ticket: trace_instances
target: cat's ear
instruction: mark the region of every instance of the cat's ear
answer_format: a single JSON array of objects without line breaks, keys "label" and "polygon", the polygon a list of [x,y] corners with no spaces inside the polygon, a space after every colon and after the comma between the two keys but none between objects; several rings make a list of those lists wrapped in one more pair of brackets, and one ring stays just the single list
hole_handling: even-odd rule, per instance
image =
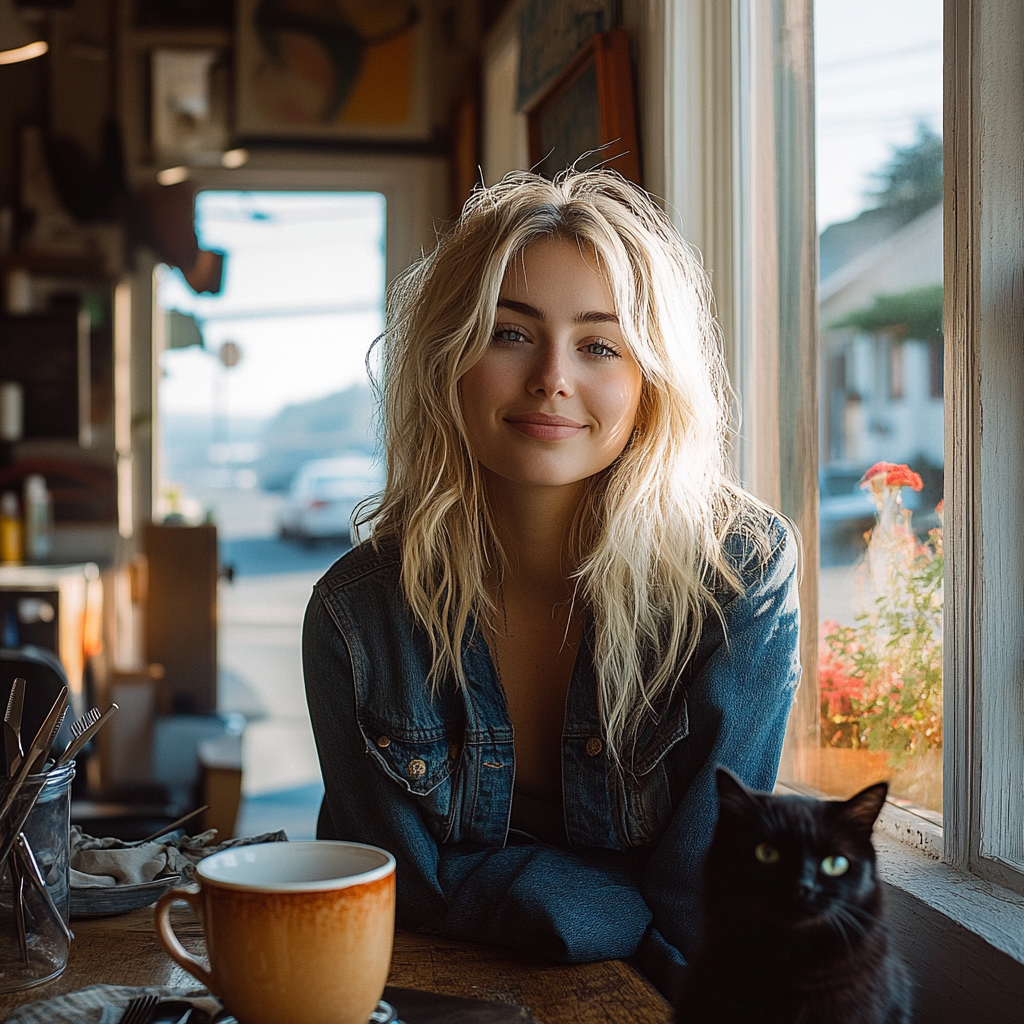
[{"label": "cat's ear", "polygon": [[840,819],[859,831],[870,833],[874,823],[884,804],[887,795],[888,783],[884,781],[870,786],[866,788],[841,804],[838,809]]},{"label": "cat's ear", "polygon": [[719,799],[719,805],[722,810],[743,814],[758,806],[754,792],[750,790],[740,781],[738,777],[726,768],[720,766],[715,769],[716,786]]}]

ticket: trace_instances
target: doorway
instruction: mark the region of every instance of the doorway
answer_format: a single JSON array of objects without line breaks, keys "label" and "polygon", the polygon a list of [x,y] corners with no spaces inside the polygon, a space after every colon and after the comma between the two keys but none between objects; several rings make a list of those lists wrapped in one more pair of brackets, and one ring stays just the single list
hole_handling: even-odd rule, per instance
[{"label": "doorway", "polygon": [[315,580],[348,548],[347,528],[310,522],[295,528],[295,520],[310,503],[330,504],[324,497],[297,492],[311,477],[310,468],[330,458],[360,468],[361,487],[371,493],[380,482],[368,353],[383,328],[386,206],[383,194],[368,192],[206,190],[198,194],[195,225],[201,247],[226,253],[223,288],[216,296],[194,294],[177,271],[161,270],[157,290],[158,315],[165,317],[158,383],[158,517],[193,523],[206,520],[217,524],[221,563],[228,576],[219,583],[218,711],[244,715],[243,766],[244,805],[237,834],[250,835],[284,826],[292,839],[312,835],[321,786],[302,682],[300,640],[302,616]]}]

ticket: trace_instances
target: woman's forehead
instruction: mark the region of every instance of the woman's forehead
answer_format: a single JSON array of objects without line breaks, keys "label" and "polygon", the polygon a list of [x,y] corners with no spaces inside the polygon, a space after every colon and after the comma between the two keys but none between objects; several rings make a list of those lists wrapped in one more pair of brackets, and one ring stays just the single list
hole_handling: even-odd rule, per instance
[{"label": "woman's forehead", "polygon": [[506,267],[502,283],[502,292],[510,290],[521,291],[548,281],[552,275],[563,276],[578,274],[584,266],[595,278],[594,285],[606,293],[609,302],[614,303],[615,286],[610,266],[593,243],[585,239],[552,236],[531,241],[513,256]]}]

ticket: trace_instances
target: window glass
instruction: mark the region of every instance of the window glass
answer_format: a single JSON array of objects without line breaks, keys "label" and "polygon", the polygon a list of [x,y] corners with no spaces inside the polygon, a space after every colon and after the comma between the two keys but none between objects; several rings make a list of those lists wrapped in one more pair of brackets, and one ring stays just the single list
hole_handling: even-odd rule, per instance
[{"label": "window glass", "polygon": [[817,205],[820,240],[820,391],[819,476],[820,498],[819,661],[820,732],[815,756],[801,758],[806,784],[843,797],[880,778],[891,778],[891,796],[936,814],[941,810],[942,495],[943,491],[942,293],[941,0],[860,0],[818,0],[815,5]]}]

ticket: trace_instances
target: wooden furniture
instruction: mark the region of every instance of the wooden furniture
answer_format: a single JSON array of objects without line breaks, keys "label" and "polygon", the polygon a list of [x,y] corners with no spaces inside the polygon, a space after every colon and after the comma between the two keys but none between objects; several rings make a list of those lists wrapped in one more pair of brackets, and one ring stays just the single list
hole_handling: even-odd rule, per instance
[{"label": "wooden furniture", "polygon": [[215,739],[201,741],[197,749],[202,789],[202,801],[208,808],[202,819],[202,829],[216,828],[218,832],[218,843],[234,837],[242,795],[243,766],[242,761],[242,735],[226,735]]},{"label": "wooden furniture", "polygon": [[[525,1005],[542,1024],[667,1024],[671,1019],[669,1006],[635,970],[621,960],[577,965],[554,964],[532,955],[493,947],[458,942],[398,930],[389,981],[389,985]],[[170,960],[159,944],[154,931],[152,907],[117,917],[71,922],[76,936],[65,973],[53,981],[23,992],[0,995],[0,1018],[5,1018],[19,1005],[73,991],[91,984],[158,985],[193,988],[199,984]],[[184,946],[193,954],[203,955],[204,945],[200,923],[184,906],[172,908],[172,923]]]},{"label": "wooden furniture", "polygon": [[217,594],[218,560],[216,527],[212,525],[190,526],[169,526],[150,524],[144,530],[144,548],[148,563],[148,589],[145,618],[146,661],[162,664],[165,669],[164,686],[169,696],[171,713],[195,714],[216,711],[217,661]]}]

